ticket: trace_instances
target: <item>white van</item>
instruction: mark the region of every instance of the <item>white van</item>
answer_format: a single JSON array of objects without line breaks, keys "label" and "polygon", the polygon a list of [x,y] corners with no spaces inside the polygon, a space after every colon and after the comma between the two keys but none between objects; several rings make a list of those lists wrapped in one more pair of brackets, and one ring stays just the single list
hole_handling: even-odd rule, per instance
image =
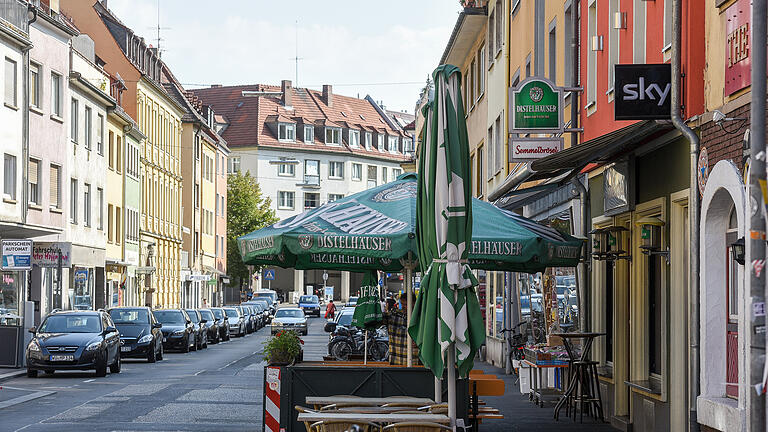
[{"label": "white van", "polygon": [[261,298],[268,297],[270,300],[271,298],[270,305],[275,305],[279,304],[279,299],[278,299],[276,291],[272,290],[259,290],[254,293],[254,298]]}]

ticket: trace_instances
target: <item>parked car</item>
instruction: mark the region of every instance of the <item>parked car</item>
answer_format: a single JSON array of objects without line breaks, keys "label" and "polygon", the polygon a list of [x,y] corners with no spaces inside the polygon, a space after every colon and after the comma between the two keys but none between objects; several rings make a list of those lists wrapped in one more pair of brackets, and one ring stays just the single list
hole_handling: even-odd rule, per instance
[{"label": "parked car", "polygon": [[333,336],[331,334],[338,326],[351,327],[354,312],[354,308],[345,308],[338,312],[337,313],[334,319],[329,319],[325,325],[324,330],[329,333],[329,344]]},{"label": "parked car", "polygon": [[266,312],[264,307],[261,302],[250,301],[246,303],[253,309],[255,314],[257,318],[257,328],[260,329],[266,326],[268,313]]},{"label": "parked car", "polygon": [[121,358],[146,358],[151,363],[163,359],[163,337],[161,329],[162,325],[155,318],[150,308],[146,307],[119,307],[109,309],[108,312],[120,334]]},{"label": "parked car", "polygon": [[230,335],[240,337],[245,336],[246,332],[245,318],[241,314],[236,307],[232,306],[228,306],[222,308],[228,319],[228,326]]},{"label": "parked car", "polygon": [[218,324],[216,319],[213,313],[210,309],[199,309],[200,316],[204,320],[203,326],[205,329],[205,333],[208,343],[216,344],[220,342],[221,338]]},{"label": "parked car", "polygon": [[260,304],[263,310],[264,314],[264,318],[265,320],[264,325],[270,324],[274,314],[274,311],[271,309],[267,300],[263,298],[259,298],[251,301],[257,304]]},{"label": "parked car", "polygon": [[153,311],[154,316],[159,322],[163,324],[162,329],[164,350],[170,350],[175,349],[186,353],[192,350],[196,350],[196,342],[195,329],[196,325],[192,323],[191,319],[183,309],[161,309]]},{"label": "parked car", "polygon": [[259,318],[254,308],[250,305],[242,305],[243,310],[246,314],[251,328],[251,333],[255,332],[260,329],[259,322]]},{"label": "parked car", "polygon": [[308,332],[307,320],[303,311],[297,307],[285,307],[277,310],[271,326],[271,334],[275,334],[281,330],[296,330],[299,334],[307,336]]},{"label": "parked car", "polygon": [[196,349],[203,349],[207,348],[207,337],[204,319],[196,309],[186,309],[185,311],[190,318],[193,324],[195,324],[195,337]]},{"label": "parked car", "polygon": [[26,349],[27,376],[31,378],[36,377],[41,369],[50,375],[57,370],[95,370],[98,377],[106,376],[108,366],[111,373],[119,373],[121,369],[120,334],[109,314],[103,311],[57,311],[47,315],[38,328],[31,327],[32,338]]},{"label": "parked car", "polygon": [[280,301],[275,290],[260,290],[255,292],[254,298],[259,299],[264,298],[269,300],[270,307],[272,307],[274,313],[274,308],[276,308]]},{"label": "parked car", "polygon": [[229,324],[227,315],[222,308],[216,307],[209,308],[216,319],[216,326],[218,327],[219,331],[220,340],[225,341],[231,340],[230,339]]},{"label": "parked car", "polygon": [[350,297],[344,306],[346,308],[353,308],[355,307],[358,300],[358,297],[354,296],[356,297]]},{"label": "parked car", "polygon": [[298,306],[304,311],[305,315],[315,315],[320,318],[321,314],[318,296],[314,295],[305,295],[300,297]]}]

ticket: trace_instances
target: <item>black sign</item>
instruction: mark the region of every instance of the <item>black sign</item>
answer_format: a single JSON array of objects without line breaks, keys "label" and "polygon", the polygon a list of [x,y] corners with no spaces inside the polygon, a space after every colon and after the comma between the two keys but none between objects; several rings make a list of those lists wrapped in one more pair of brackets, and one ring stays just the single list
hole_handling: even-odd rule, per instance
[{"label": "black sign", "polygon": [[660,119],[670,119],[671,79],[671,64],[633,64],[631,65],[615,65],[615,96],[614,100],[615,110],[615,120],[637,120]]}]

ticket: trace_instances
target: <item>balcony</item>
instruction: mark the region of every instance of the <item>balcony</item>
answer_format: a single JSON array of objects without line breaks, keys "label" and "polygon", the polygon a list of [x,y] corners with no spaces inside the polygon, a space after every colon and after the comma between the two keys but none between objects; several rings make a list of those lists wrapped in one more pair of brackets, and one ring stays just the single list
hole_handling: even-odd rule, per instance
[{"label": "balcony", "polygon": [[29,34],[28,13],[28,8],[26,3],[19,0],[0,0],[0,17],[12,27],[25,34]]},{"label": "balcony", "polygon": [[303,183],[298,183],[297,186],[299,186],[309,188],[316,189],[320,187],[320,176],[318,175],[304,175],[304,179]]}]

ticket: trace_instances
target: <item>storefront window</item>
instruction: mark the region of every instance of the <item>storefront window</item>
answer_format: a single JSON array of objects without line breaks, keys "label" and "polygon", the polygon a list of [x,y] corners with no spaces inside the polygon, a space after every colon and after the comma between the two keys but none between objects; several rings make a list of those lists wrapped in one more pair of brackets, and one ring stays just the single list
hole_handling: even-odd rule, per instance
[{"label": "storefront window", "polygon": [[1,272],[2,279],[0,281],[0,326],[17,326],[21,325],[21,314],[19,301],[21,277],[15,272]]}]

